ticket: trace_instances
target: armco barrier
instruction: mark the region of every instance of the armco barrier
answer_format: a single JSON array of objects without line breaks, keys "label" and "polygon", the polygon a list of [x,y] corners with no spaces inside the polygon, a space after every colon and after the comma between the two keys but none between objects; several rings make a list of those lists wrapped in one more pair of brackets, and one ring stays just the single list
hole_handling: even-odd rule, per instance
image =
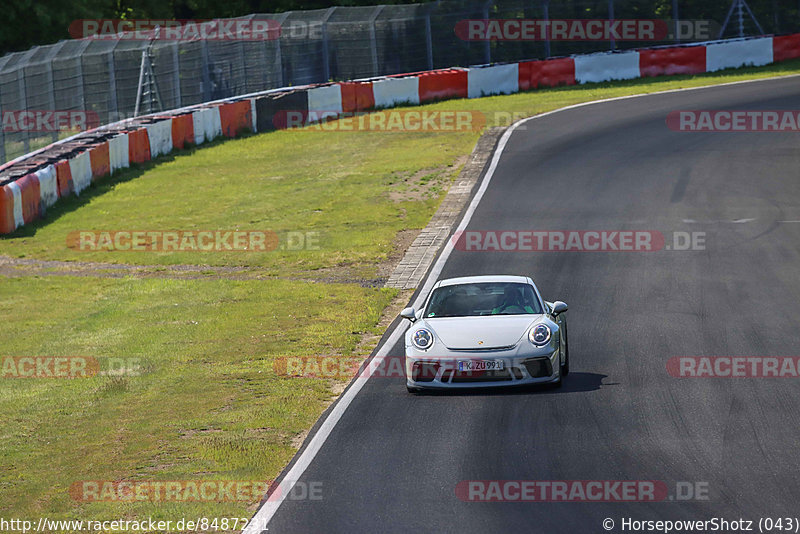
[{"label": "armco barrier", "polygon": [[280,115],[281,112],[292,111],[303,113],[306,117],[308,113],[308,98],[305,90],[295,90],[282,93],[272,93],[262,96],[256,98],[257,131],[262,132],[272,131],[278,129],[279,125],[274,124],[273,118]]},{"label": "armco barrier", "polygon": [[520,62],[518,76],[519,90],[522,91],[544,87],[554,87],[562,85],[573,85],[576,83],[575,76],[575,64],[573,58],[558,58],[545,60]]},{"label": "armco barrier", "polygon": [[109,174],[110,172],[110,165],[109,144],[106,140],[89,149],[91,171],[93,181],[97,180]]},{"label": "armco barrier", "polygon": [[519,72],[518,63],[510,64],[480,67],[470,68],[468,72],[468,98],[476,98],[484,96],[515,93],[519,91]]},{"label": "armco barrier", "polygon": [[253,133],[257,132],[257,124],[256,107],[255,98],[248,99],[250,107],[251,115],[251,119],[250,128]]},{"label": "armco barrier", "polygon": [[593,54],[575,57],[575,77],[577,82],[581,84],[591,82],[598,82],[631,79],[640,77],[639,64],[639,51],[630,52]]},{"label": "armco barrier", "polygon": [[702,46],[688,46],[686,47],[674,47],[659,49],[644,49],[639,51],[639,69],[642,77],[684,74],[696,74],[705,72],[706,64],[706,48]]},{"label": "armco barrier", "polygon": [[13,183],[20,191],[21,210],[16,210],[16,205],[17,199],[15,193],[15,219],[21,211],[22,221],[18,222],[17,226],[31,222],[37,219],[41,216],[40,206],[41,196],[39,182],[35,174],[29,174]]},{"label": "armco barrier", "polygon": [[772,37],[713,43],[706,45],[706,72],[712,72],[728,68],[737,68],[743,66],[758,66],[770,64],[773,60]]},{"label": "armco barrier", "polygon": [[110,173],[112,174],[119,169],[129,167],[129,138],[127,133],[120,133],[109,140],[109,153]]},{"label": "armco barrier", "polygon": [[5,234],[13,232],[16,228],[14,216],[14,196],[12,190],[12,186],[15,183],[13,182],[4,186],[0,186],[0,233]]},{"label": "armco barrier", "polygon": [[200,109],[193,113],[193,128],[195,136],[195,144],[201,144],[207,141],[211,141],[222,135],[222,129],[219,109],[216,105],[211,107]]},{"label": "armco barrier", "polygon": [[248,99],[229,103],[224,103],[219,106],[219,112],[222,134],[228,137],[235,137],[244,132],[251,129],[252,125],[251,110],[251,104]]},{"label": "armco barrier", "polygon": [[24,223],[22,205],[22,198],[20,185],[19,182],[21,179],[9,184],[9,187],[12,195],[13,221],[13,226],[15,229],[25,224]]},{"label": "armco barrier", "polygon": [[342,94],[341,86],[338,84],[334,84],[326,86],[315,87],[308,90],[308,110],[310,114],[316,114],[321,118],[342,113],[343,109]]},{"label": "armco barrier", "polygon": [[419,92],[419,77],[392,77],[372,82],[372,87],[376,108],[390,108],[399,105],[417,105],[420,103]]},{"label": "armco barrier", "polygon": [[173,147],[172,134],[172,124],[170,119],[158,120],[157,119],[153,122],[143,124],[146,130],[149,143],[150,153],[150,159],[154,159],[161,155],[167,154],[172,151]]},{"label": "armco barrier", "polygon": [[800,57],[800,34],[793,34],[795,35],[777,36],[773,37],[773,62],[778,62],[799,57]]},{"label": "armco barrier", "polygon": [[[139,163],[143,163],[151,159],[151,152],[148,135],[146,128],[140,128],[127,132],[129,151],[129,164]],[[74,174],[73,176],[73,182],[75,179]]]},{"label": "armco barrier", "polygon": [[173,147],[176,149],[183,149],[187,144],[195,144],[192,114],[183,114],[172,117],[171,122]]},{"label": "armco barrier", "polygon": [[36,172],[35,175],[39,183],[40,191],[40,205],[43,212],[49,207],[55,204],[59,197],[56,171],[54,165],[51,164]]},{"label": "armco barrier", "polygon": [[91,184],[92,178],[92,172],[89,152],[85,151],[78,154],[70,159],[69,158],[69,163],[73,186],[73,192],[78,195]]},{"label": "armco barrier", "polygon": [[74,189],[71,173],[70,165],[68,160],[61,160],[55,164],[58,188],[59,193],[59,197],[67,197]]},{"label": "armco barrier", "polygon": [[419,74],[419,102],[425,102],[457,98],[468,98],[468,71],[464,69],[449,69],[445,70],[435,71]]},{"label": "armco barrier", "polygon": [[372,86],[372,82],[344,82],[339,84],[341,88],[342,102],[342,110],[346,113],[351,113],[369,110],[375,108],[375,99]]},{"label": "armco barrier", "polygon": [[691,74],[747,65],[763,65],[771,62],[800,57],[800,34],[782,36],[732,40],[621,52],[606,53],[459,69],[455,68],[339,83],[274,90],[123,121],[76,135],[0,166],[0,233],[9,233],[41,216],[58,198],[83,191],[92,181],[136,163],[142,163],[191,143],[200,144],[223,135],[234,138],[247,130],[266,132],[286,125],[287,112],[295,112],[308,119],[310,109],[318,121],[320,113],[335,115],[437,100],[511,93],[544,87],[672,74]]}]

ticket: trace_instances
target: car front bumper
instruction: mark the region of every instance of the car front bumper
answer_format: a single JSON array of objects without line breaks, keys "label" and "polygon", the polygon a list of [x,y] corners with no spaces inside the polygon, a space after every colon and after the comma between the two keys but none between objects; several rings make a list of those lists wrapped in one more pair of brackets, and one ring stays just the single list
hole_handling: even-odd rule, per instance
[{"label": "car front bumper", "polygon": [[[526,353],[519,351],[449,351],[445,354],[427,355],[417,351],[407,351],[405,359],[405,370],[408,387],[423,389],[465,389],[554,383],[560,381],[560,353],[558,348],[547,347]],[[505,363],[503,371],[459,371],[458,362],[468,360],[501,360]]]}]

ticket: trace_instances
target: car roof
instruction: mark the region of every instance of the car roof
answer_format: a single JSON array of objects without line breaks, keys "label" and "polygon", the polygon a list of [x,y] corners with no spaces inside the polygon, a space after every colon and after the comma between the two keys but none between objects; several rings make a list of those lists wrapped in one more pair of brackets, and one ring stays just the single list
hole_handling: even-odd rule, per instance
[{"label": "car roof", "polygon": [[437,287],[448,286],[468,283],[493,282],[529,283],[533,282],[528,277],[515,275],[483,275],[479,276],[460,277],[441,280],[437,283]]}]

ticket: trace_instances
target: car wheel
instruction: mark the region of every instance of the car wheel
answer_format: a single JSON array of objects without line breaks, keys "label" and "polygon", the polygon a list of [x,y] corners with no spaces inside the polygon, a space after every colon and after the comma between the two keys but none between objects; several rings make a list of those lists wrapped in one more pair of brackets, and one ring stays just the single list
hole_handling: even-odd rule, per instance
[{"label": "car wheel", "polygon": [[561,388],[563,385],[563,366],[560,366],[559,372],[559,376],[557,380],[557,381],[549,383],[549,387],[554,389]]},{"label": "car wheel", "polygon": [[566,323],[565,321],[563,326],[564,330],[564,363],[561,367],[561,375],[566,377],[569,373],[569,348]]}]

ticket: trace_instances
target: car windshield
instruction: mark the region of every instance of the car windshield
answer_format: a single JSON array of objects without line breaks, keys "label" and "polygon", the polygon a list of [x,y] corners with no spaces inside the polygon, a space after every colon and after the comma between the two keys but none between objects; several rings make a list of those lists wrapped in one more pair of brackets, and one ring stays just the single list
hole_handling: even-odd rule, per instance
[{"label": "car windshield", "polygon": [[489,282],[487,283],[469,283],[439,287],[433,293],[424,314],[425,318],[505,315],[543,314],[539,301],[530,285],[523,283]]}]

